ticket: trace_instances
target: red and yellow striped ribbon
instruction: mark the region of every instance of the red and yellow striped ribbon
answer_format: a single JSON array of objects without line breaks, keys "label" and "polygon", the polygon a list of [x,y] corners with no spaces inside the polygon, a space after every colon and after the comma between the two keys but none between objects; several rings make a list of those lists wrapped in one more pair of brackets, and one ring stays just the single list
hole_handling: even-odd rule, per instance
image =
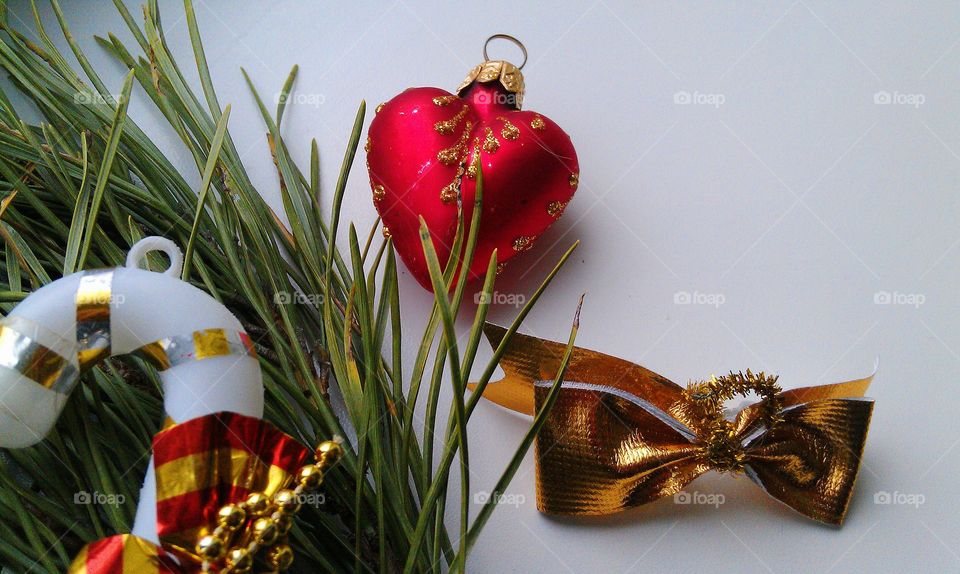
[{"label": "red and yellow striped ribbon", "polygon": [[163,548],[131,535],[119,535],[90,544],[83,549],[69,570],[69,574],[115,574],[169,572],[188,574],[199,572],[199,562],[191,553],[201,530],[214,528],[218,511],[224,505],[243,501],[251,492],[260,492],[270,496],[290,482],[293,475],[311,455],[310,449],[264,420],[228,412],[220,412],[200,417],[169,427],[155,436],[153,443],[157,496],[157,531]]},{"label": "red and yellow striped ribbon", "polygon": [[191,552],[200,529],[215,524],[217,510],[224,505],[241,501],[253,492],[262,492],[270,496],[285,485],[311,454],[308,448],[263,420],[234,413],[218,413],[186,421],[161,432],[154,438],[154,454],[157,494],[158,533],[163,546]]},{"label": "red and yellow striped ribbon", "polygon": [[162,549],[148,541],[129,534],[121,534],[91,543],[81,550],[68,570],[68,574],[159,574],[163,573],[186,574],[190,571],[182,568]]}]

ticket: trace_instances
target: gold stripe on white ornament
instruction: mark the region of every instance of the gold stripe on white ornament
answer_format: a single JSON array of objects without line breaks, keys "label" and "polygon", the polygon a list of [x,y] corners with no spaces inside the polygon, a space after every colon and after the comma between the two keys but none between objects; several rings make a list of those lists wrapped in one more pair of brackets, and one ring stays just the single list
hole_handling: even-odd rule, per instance
[{"label": "gold stripe on white ornament", "polygon": [[252,341],[246,333],[217,328],[196,331],[191,334],[167,337],[140,347],[132,353],[146,360],[162,371],[188,362],[231,355],[257,357]]},{"label": "gold stripe on white ornament", "polygon": [[78,346],[78,360],[81,371],[87,370],[100,361],[111,355],[110,308],[112,293],[112,282],[114,273],[112,269],[85,272],[81,278],[76,293],[76,317],[77,329],[76,338]]},{"label": "gold stripe on white ornament", "polygon": [[0,366],[16,371],[28,379],[44,387],[62,394],[69,394],[78,379],[77,368],[69,359],[42,344],[24,332],[26,325],[17,325],[25,320],[9,317],[0,326]]}]

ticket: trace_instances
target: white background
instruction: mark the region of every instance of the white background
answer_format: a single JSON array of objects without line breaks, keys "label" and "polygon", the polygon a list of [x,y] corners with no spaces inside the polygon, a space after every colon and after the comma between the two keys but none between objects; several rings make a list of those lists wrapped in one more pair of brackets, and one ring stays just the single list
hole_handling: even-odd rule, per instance
[{"label": "white background", "polygon": [[[690,485],[689,491],[725,496],[722,506],[679,505],[667,499],[618,516],[585,520],[547,518],[535,510],[533,460],[528,456],[509,491],[522,504],[498,508],[471,557],[470,572],[632,572],[691,571],[790,572],[956,571],[959,566],[957,477],[960,473],[957,422],[960,346],[958,303],[960,132],[960,6],[954,2],[876,2],[644,3],[643,7],[603,0],[583,3],[444,2],[194,2],[220,100],[234,105],[230,129],[256,185],[277,206],[277,183],[260,120],[238,68],[244,66],[267,98],[278,91],[292,65],[300,64],[299,99],[287,109],[285,136],[296,157],[306,164],[310,138],[318,138],[326,189],[329,195],[357,106],[363,97],[372,107],[410,86],[454,87],[480,58],[484,38],[499,31],[517,35],[529,48],[526,107],[551,117],[572,136],[582,168],[579,191],[561,221],[500,277],[499,293],[527,296],[574,238],[584,242],[523,329],[544,338],[565,339],[579,293],[588,291],[578,344],[634,360],[678,382],[747,367],[779,373],[785,388],[828,383],[866,374],[879,355],[881,368],[871,393],[877,402],[857,490],[843,529],[828,528],[789,512],[744,478],[710,475]],[[472,482],[478,492],[492,487],[529,422],[486,404],[478,409],[471,430]],[[123,72],[90,38],[111,31],[130,39],[110,2],[62,1],[74,33],[117,91]],[[166,34],[199,93],[181,4],[161,1]],[[365,231],[375,219],[360,152],[348,189],[346,215]],[[131,107],[133,118],[168,146],[177,164],[193,172],[192,161],[142,99]],[[431,297],[405,274],[401,291],[408,334],[418,331]],[[493,310],[493,320],[509,321],[516,309],[506,304]],[[517,52],[500,45],[490,56],[516,59]],[[15,2],[15,14],[30,22],[26,3]],[[693,104],[674,103],[677,92],[688,92]],[[876,504],[875,494],[887,492],[895,503]],[[50,8],[40,6],[45,22],[56,28]],[[675,304],[681,292],[690,294],[694,304]],[[885,291],[893,304],[874,303]]]}]

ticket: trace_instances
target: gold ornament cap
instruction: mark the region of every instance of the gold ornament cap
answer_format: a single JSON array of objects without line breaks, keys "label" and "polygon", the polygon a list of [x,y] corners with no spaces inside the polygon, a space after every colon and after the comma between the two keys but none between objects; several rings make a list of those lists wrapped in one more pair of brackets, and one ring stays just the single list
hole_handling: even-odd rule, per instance
[{"label": "gold ornament cap", "polygon": [[[518,40],[512,36],[505,34],[495,34],[487,39],[484,45],[483,53],[485,61],[471,69],[467,76],[457,89],[457,94],[462,97],[467,89],[476,82],[481,83],[499,82],[505,91],[513,95],[512,103],[517,110],[521,109],[525,90],[524,80],[521,70],[527,60],[527,52],[525,46]],[[519,67],[504,60],[490,60],[487,54],[487,47],[493,39],[504,39],[512,42],[520,48],[523,54],[523,61]]]}]

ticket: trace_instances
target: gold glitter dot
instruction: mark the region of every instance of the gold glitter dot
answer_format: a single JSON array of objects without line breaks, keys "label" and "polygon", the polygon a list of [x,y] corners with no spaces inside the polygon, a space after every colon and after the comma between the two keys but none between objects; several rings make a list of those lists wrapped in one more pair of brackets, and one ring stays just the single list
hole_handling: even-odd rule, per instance
[{"label": "gold glitter dot", "polygon": [[578,173],[574,173],[569,176],[569,185],[572,187],[577,187],[579,182],[579,175]]},{"label": "gold glitter dot", "polygon": [[457,143],[452,147],[441,150],[437,155],[437,159],[444,165],[451,166],[459,162],[467,147],[467,143],[473,126],[472,122],[468,121],[465,124],[464,129]]},{"label": "gold glitter dot", "polygon": [[499,263],[497,264],[496,273],[498,275],[500,275],[504,269],[505,269],[506,265],[505,263]]},{"label": "gold glitter dot", "polygon": [[465,171],[463,164],[459,165],[453,181],[442,189],[441,190],[440,196],[442,203],[447,204],[454,202],[458,198],[460,190],[460,184]]},{"label": "gold glitter dot", "polygon": [[457,95],[447,95],[443,96],[434,97],[432,100],[435,105],[442,107],[448,105],[453,102],[459,99]]},{"label": "gold glitter dot", "polygon": [[376,108],[375,110],[375,114],[380,112],[384,107],[386,105],[385,101],[384,103],[380,103]]},{"label": "gold glitter dot", "polygon": [[531,122],[531,128],[537,130],[543,130],[545,127],[545,122],[541,116],[537,115]]},{"label": "gold glitter dot", "polygon": [[513,249],[518,252],[522,252],[527,250],[531,248],[533,244],[535,238],[528,236],[521,236],[516,238],[513,242]]},{"label": "gold glitter dot", "polygon": [[553,217],[557,217],[561,216],[567,206],[568,202],[553,201],[548,204],[547,209],[548,214]]},{"label": "gold glitter dot", "polygon": [[485,138],[483,144],[483,150],[491,154],[496,152],[500,147],[500,142],[495,137],[491,128],[486,126],[485,131]]},{"label": "gold glitter dot", "polygon": [[368,136],[365,143],[364,148],[365,151],[369,153],[371,149],[372,142],[370,137]]},{"label": "gold glitter dot", "polygon": [[442,203],[447,204],[451,203],[455,201],[457,196],[457,186],[456,181],[441,189],[440,196]]},{"label": "gold glitter dot", "polygon": [[471,160],[465,174],[470,179],[476,179],[480,163],[479,138],[475,138]]},{"label": "gold glitter dot", "polygon": [[437,159],[443,164],[449,166],[457,163],[458,151],[456,147],[442,150],[438,153]]},{"label": "gold glitter dot", "polygon": [[519,138],[519,129],[505,118],[499,117],[500,120],[503,121],[503,127],[501,131],[501,135],[507,140],[513,141]]},{"label": "gold glitter dot", "polygon": [[375,202],[381,201],[385,196],[385,189],[383,185],[376,184],[373,188],[373,198]]},{"label": "gold glitter dot", "polygon": [[382,229],[382,234],[384,238],[388,238],[392,235],[390,230],[387,226],[383,226]]},{"label": "gold glitter dot", "polygon": [[442,135],[447,135],[452,134],[459,123],[465,116],[469,109],[467,105],[464,105],[460,111],[450,119],[436,122],[433,129]]}]

